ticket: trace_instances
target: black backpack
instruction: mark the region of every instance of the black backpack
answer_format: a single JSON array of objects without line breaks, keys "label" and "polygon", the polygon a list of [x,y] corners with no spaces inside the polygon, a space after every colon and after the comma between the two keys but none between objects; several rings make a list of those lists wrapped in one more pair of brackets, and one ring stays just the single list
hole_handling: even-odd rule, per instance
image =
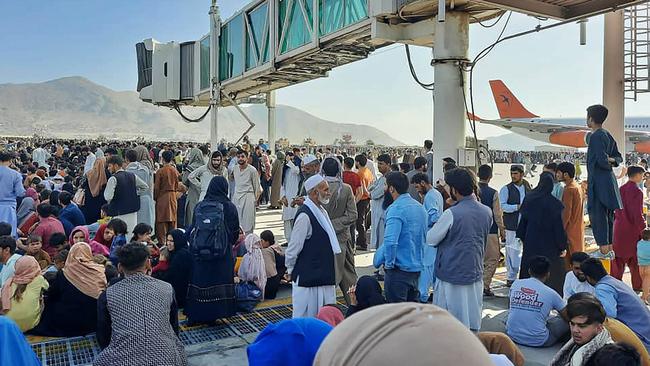
[{"label": "black backpack", "polygon": [[230,245],[228,243],[228,237],[224,219],[224,207],[222,203],[211,201],[202,201],[196,206],[194,214],[194,226],[190,234],[190,250],[194,257],[199,260],[208,260],[221,258],[227,255],[231,255]]}]

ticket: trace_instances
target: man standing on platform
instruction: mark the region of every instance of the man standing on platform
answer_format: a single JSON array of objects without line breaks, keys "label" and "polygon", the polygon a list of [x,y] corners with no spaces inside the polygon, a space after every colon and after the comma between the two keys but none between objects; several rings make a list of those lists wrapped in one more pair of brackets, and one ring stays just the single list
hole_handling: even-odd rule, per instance
[{"label": "man standing on platform", "polygon": [[567,269],[570,269],[572,265],[571,260],[572,253],[584,252],[584,233],[585,229],[584,224],[584,200],[582,188],[575,182],[575,166],[569,162],[562,162],[557,167],[557,171],[556,176],[558,181],[564,183],[564,188],[562,194],[561,200],[564,206],[562,214],[563,222],[569,243],[568,244],[568,252],[565,258]]},{"label": "man standing on platform", "polygon": [[501,207],[503,211],[503,218],[506,231],[506,256],[507,278],[507,286],[511,286],[513,282],[517,279],[521,263],[522,249],[522,242],[516,237],[516,233],[520,219],[520,207],[526,195],[530,190],[529,186],[523,181],[524,170],[521,165],[512,165],[510,169],[510,173],[512,181],[501,189],[499,193]]},{"label": "man standing on platform", "polygon": [[288,275],[293,283],[292,290],[293,318],[310,317],[315,317],[322,306],[336,303],[336,282],[335,257],[341,250],[333,225],[323,205],[329,203],[330,199],[329,185],[321,175],[315,175],[303,182],[308,195],[300,207],[296,216],[291,237],[286,251],[285,260]]},{"label": "man standing on platform", "polygon": [[235,192],[233,202],[237,208],[240,224],[245,234],[247,235],[253,232],[255,225],[255,215],[256,203],[261,193],[261,188],[259,176],[257,170],[252,166],[248,164],[248,152],[244,150],[239,150],[237,155],[238,161],[238,165],[233,170],[233,174],[235,185]]},{"label": "man standing on platform", "polygon": [[616,142],[609,132],[602,127],[608,115],[608,109],[602,105],[592,105],[587,110],[587,126],[593,130],[588,140],[587,164],[588,176],[588,211],[595,241],[600,248],[599,255],[605,258],[613,259],[612,247],[613,239],[614,210],[622,208],[622,204],[617,181],[612,168],[617,167],[622,163],[623,159],[618,149]]},{"label": "man standing on platform", "polygon": [[493,171],[491,166],[487,165],[481,165],[478,170],[480,199],[482,203],[491,209],[493,218],[486,245],[484,258],[483,293],[484,296],[495,296],[490,288],[491,282],[496,271],[500,257],[500,242],[505,240],[505,228],[503,220],[503,212],[500,205],[499,194],[495,189],[489,187],[489,183],[493,176]]}]

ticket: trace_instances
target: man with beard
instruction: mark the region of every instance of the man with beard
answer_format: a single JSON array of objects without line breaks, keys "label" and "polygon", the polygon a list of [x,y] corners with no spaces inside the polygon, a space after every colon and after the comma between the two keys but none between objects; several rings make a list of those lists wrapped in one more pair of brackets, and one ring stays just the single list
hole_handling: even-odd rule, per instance
[{"label": "man with beard", "polygon": [[[565,183],[561,198],[564,208],[562,215],[564,227],[567,235],[568,242],[568,255],[564,257],[568,259],[575,253],[584,251],[584,221],[583,217],[584,209],[584,201],[583,192],[580,186],[574,181],[575,173],[575,169],[574,165],[568,162],[563,162],[558,165],[556,176],[559,181]],[[571,268],[571,263],[567,260],[567,268]]]},{"label": "man with beard", "polygon": [[566,302],[573,294],[584,292],[594,294],[595,290],[593,286],[587,282],[587,279],[581,269],[582,262],[589,258],[589,255],[583,252],[576,252],[571,254],[570,258],[572,266],[572,270],[566,273],[563,290],[563,297]]},{"label": "man with beard", "polygon": [[307,195],[307,192],[304,186],[304,182],[311,177],[315,175],[319,172],[320,168],[320,163],[316,156],[311,154],[307,154],[301,159],[294,159],[302,165],[302,180],[300,184],[299,195],[291,201],[291,207],[302,205]]},{"label": "man with beard", "polygon": [[384,227],[379,223],[384,214],[383,203],[385,193],[386,183],[385,175],[390,172],[390,156],[387,154],[378,155],[378,169],[381,174],[376,180],[371,183],[368,187],[369,194],[371,199],[370,204],[371,223],[370,227],[371,231],[370,240],[370,248],[376,249],[380,247],[383,239]]},{"label": "man with beard", "polygon": [[205,165],[201,166],[193,171],[188,175],[188,180],[194,185],[201,188],[200,192],[199,201],[202,201],[204,198],[212,178],[216,176],[222,176],[226,178],[228,174],[226,166],[223,163],[223,158],[222,153],[218,151],[212,152],[210,160]]},{"label": "man with beard", "polygon": [[237,155],[238,165],[233,169],[233,173],[235,185],[235,192],[233,202],[237,208],[240,224],[245,234],[247,235],[253,232],[255,225],[255,204],[261,193],[261,189],[259,177],[256,169],[252,166],[248,164],[248,152],[244,150],[240,150]]},{"label": "man with beard", "polygon": [[330,203],[331,194],[329,190],[329,185],[321,175],[315,175],[305,181],[304,186],[308,194],[297,213],[292,233],[285,256],[285,263],[289,277],[293,283],[292,290],[293,318],[315,317],[323,305],[336,303],[336,280],[335,257],[341,250],[334,227],[324,206]]}]

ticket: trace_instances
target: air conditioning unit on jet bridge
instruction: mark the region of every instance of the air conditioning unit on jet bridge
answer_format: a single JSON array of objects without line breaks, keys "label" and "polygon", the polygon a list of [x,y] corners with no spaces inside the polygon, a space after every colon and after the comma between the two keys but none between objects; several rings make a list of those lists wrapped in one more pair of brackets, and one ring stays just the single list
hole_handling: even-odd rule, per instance
[{"label": "air conditioning unit on jet bridge", "polygon": [[180,43],[174,42],[160,43],[151,38],[136,44],[136,49],[138,69],[138,83],[137,90],[140,94],[140,99],[156,105],[171,106],[178,104],[191,104],[195,97],[201,91],[200,84],[210,84],[201,82],[200,69],[209,67],[209,58],[206,66],[201,64],[201,41],[195,41]]},{"label": "air conditioning unit on jet bridge", "polygon": [[378,17],[385,16],[396,15],[401,8],[411,3],[418,1],[419,0],[373,0],[369,2],[369,9],[371,17]]}]

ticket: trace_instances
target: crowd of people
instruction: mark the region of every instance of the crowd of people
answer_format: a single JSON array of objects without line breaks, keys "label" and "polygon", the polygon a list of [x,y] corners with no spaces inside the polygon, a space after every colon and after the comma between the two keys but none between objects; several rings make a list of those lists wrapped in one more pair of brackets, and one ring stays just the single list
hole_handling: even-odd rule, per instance
[{"label": "crowd of people", "polygon": [[[94,365],[152,364],[185,365],[188,361],[179,335],[179,310],[191,324],[207,323],[253,309],[261,300],[275,298],[281,285],[290,286],[294,319],[269,325],[248,349],[250,365],[393,365],[413,355],[425,364],[523,365],[525,358],[517,346],[544,347],[564,343],[551,365],[650,365],[650,235],[643,208],[647,166],[631,165],[623,170],[628,182],[619,187],[615,170],[623,161],[613,139],[603,127],[608,112],[602,105],[588,108],[588,124],[593,130],[586,155],[587,179],[578,182],[581,158],[574,154],[558,157],[523,155],[524,161],[510,165],[510,184],[492,188],[493,167],[484,164],[475,171],[458,165],[452,157],[442,158],[443,174],[434,178],[434,145],[427,139],[422,149],[348,150],[297,147],[272,153],[264,142],[230,147],[177,143],[154,144],[11,140],[0,153],[0,332],[21,351],[0,356],[27,364],[39,362],[24,346],[20,333],[61,337],[95,334],[102,351],[94,360]],[[510,308],[503,320],[503,332],[481,332],[483,298],[495,295],[491,285],[504,245]],[[263,205],[281,210],[285,243],[277,242],[272,231],[254,232],[257,214]],[[355,252],[373,250],[374,276],[356,276]],[[588,255],[585,243],[585,214],[589,217],[598,250]],[[527,181],[528,164],[543,165],[536,188]],[[338,286],[348,306],[345,315],[336,307]],[[632,274],[632,288],[621,281],[626,265]],[[424,335],[446,334],[432,342],[422,342]],[[466,350],[460,353],[442,351],[461,344]]]}]

